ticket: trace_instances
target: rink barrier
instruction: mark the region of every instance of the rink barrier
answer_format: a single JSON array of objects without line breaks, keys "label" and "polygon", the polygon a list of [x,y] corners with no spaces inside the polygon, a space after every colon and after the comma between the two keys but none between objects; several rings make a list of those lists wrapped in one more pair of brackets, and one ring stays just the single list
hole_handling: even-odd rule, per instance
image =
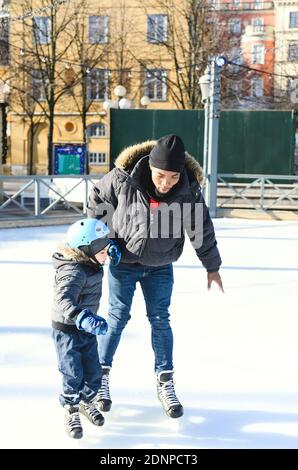
[{"label": "rink barrier", "polygon": [[[57,218],[79,217],[86,215],[89,194],[91,187],[104,175],[75,175],[67,176],[63,175],[35,176],[0,176],[0,220],[13,220],[23,218],[45,219],[51,216]],[[298,176],[272,175],[240,174],[218,174],[217,209],[224,209],[236,208],[243,209],[253,209],[266,211],[275,210],[287,210],[298,211]]]},{"label": "rink barrier", "polygon": [[74,215],[81,216],[86,214],[89,192],[93,184],[100,179],[103,175],[73,175],[69,176],[61,175],[53,175],[45,176],[36,175],[32,176],[0,176],[0,220],[24,217],[44,218],[52,215],[64,217]]},{"label": "rink barrier", "polygon": [[252,209],[267,211],[272,210],[285,210],[298,211],[298,176],[278,175],[237,174],[229,174],[218,174],[218,180],[217,209],[229,208]]}]

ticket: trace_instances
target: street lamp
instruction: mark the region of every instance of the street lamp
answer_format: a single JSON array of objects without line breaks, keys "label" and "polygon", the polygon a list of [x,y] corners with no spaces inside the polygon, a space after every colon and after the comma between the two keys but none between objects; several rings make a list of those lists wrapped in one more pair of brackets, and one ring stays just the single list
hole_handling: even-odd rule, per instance
[{"label": "street lamp", "polygon": [[124,97],[126,93],[126,88],[124,86],[120,85],[119,85],[115,87],[114,92],[115,95],[120,98]]},{"label": "street lamp", "polygon": [[[133,109],[135,106],[133,100],[129,99],[125,97],[127,89],[122,85],[117,85],[114,89],[114,93],[117,98],[118,99],[108,99],[106,98],[103,104],[103,108],[107,111],[110,109]],[[150,97],[143,95],[140,101],[142,106],[146,107],[147,106],[151,103]]]},{"label": "street lamp", "polygon": [[9,12],[5,9],[4,0],[0,0],[0,19],[10,18],[9,17]]},{"label": "street lamp", "polygon": [[[203,171],[205,179],[205,184],[206,185],[207,168],[208,154],[208,132],[209,106],[210,88],[211,81],[210,68],[209,66],[205,69],[204,76],[200,77],[199,82],[201,90],[201,100],[204,105],[204,138],[203,161]],[[202,191],[205,198],[205,187],[205,185]]]},{"label": "street lamp", "polygon": [[211,79],[210,72],[210,68],[208,65],[205,70],[204,74],[201,78],[200,76],[199,82],[201,89],[201,93],[202,97],[201,101],[205,104],[208,99],[210,96],[210,87]]},{"label": "street lamp", "polygon": [[121,85],[117,85],[114,89],[114,94],[115,94],[117,98],[116,100],[110,99],[106,99],[103,104],[103,108],[107,111],[110,109],[132,109],[134,106],[133,101],[129,99],[124,97],[126,93],[126,89],[125,87]]},{"label": "street lamp", "polygon": [[204,75],[198,80],[201,88],[202,99],[205,108],[204,139],[204,166],[206,181],[204,195],[209,208],[210,216],[215,218],[216,214],[217,186],[217,174],[218,152],[218,137],[219,129],[220,107],[220,91],[221,69],[227,62],[226,58],[222,56],[219,56],[210,58],[210,68],[205,70]]},{"label": "street lamp", "polygon": [[146,107],[150,105],[151,101],[149,97],[145,95],[143,97],[142,95],[140,102],[142,106]]}]

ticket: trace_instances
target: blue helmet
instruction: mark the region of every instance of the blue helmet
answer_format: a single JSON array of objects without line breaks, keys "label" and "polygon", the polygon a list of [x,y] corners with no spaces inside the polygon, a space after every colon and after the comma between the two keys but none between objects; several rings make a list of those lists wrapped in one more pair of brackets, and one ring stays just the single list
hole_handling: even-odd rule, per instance
[{"label": "blue helmet", "polygon": [[111,232],[108,228],[104,223],[99,220],[90,218],[86,218],[75,222],[69,228],[66,235],[66,241],[69,246],[74,249],[85,247],[91,249],[92,254],[95,254],[100,251],[106,246],[110,243],[110,239],[106,236]]}]

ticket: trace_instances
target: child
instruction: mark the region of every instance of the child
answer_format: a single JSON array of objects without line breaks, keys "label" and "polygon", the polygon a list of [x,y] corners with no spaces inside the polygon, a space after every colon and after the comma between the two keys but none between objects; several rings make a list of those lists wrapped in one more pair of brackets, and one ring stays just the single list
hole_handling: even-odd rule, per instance
[{"label": "child", "polygon": [[92,401],[95,397],[101,385],[101,368],[98,357],[96,335],[106,334],[107,324],[105,320],[95,314],[98,310],[102,289],[103,265],[108,254],[113,264],[118,264],[120,257],[118,246],[107,237],[109,230],[101,221],[94,219],[83,219],[72,224],[67,232],[66,243],[59,252],[53,255],[53,264],[55,269],[54,302],[52,312],[53,337],[56,349],[59,369],[63,376],[63,391],[60,397],[60,403],[65,409],[65,424],[66,430],[70,437],[78,439],[83,436],[79,413],[84,414],[95,426],[103,426],[104,418]]}]

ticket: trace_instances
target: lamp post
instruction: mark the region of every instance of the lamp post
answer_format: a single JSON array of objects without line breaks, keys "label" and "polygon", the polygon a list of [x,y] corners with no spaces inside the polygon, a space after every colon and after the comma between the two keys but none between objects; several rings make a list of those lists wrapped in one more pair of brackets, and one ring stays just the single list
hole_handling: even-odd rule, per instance
[{"label": "lamp post", "polygon": [[146,108],[146,107],[150,105],[151,101],[151,99],[147,96],[145,95],[141,97],[140,102],[142,106]]},{"label": "lamp post", "polygon": [[202,99],[205,109],[204,145],[204,167],[206,179],[205,190],[204,194],[209,210],[211,217],[216,217],[217,185],[217,174],[218,152],[218,140],[220,109],[220,91],[221,69],[228,62],[223,56],[210,58],[210,69],[205,71],[205,74],[200,78],[199,83],[201,87]]},{"label": "lamp post", "polygon": [[108,99],[106,98],[103,104],[103,108],[107,111],[110,109],[132,109],[134,106],[133,101],[129,99],[124,97],[126,94],[126,89],[125,87],[121,85],[117,85],[114,89],[114,94],[116,95],[117,99]]},{"label": "lamp post", "polygon": [[[203,159],[203,169],[204,177],[206,178],[207,172],[208,150],[208,131],[209,107],[210,87],[211,77],[210,72],[210,68],[209,66],[205,69],[204,76],[200,77],[199,82],[201,89],[201,96],[202,96],[201,100],[204,105],[204,138]],[[205,179],[205,184],[203,190],[203,194],[206,198],[206,181]]]},{"label": "lamp post", "polygon": [[[126,88],[122,85],[117,85],[114,89],[114,93],[117,98],[118,99],[110,99],[106,98],[103,104],[103,108],[107,111],[110,109],[134,109],[135,106],[133,101],[125,97],[126,93]],[[146,95],[142,96],[140,101],[142,106],[147,107],[151,102],[150,98]]]}]

